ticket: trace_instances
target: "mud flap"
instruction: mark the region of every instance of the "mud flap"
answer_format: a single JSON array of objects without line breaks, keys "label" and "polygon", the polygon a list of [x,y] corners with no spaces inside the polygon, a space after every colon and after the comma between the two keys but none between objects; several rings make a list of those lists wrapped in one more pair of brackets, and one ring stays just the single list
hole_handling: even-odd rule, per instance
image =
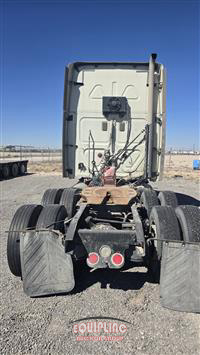
[{"label": "mud flap", "polygon": [[75,283],[74,279],[73,266],[71,255],[65,253],[64,248],[60,239],[57,234],[50,230],[48,231],[42,231],[38,232],[32,231],[27,232],[20,238],[20,251],[23,287],[26,294],[31,297],[50,295],[52,295],[70,292],[74,287]]},{"label": "mud flap", "polygon": [[196,313],[200,313],[200,244],[187,244],[172,242],[163,243],[163,249],[161,267],[160,290],[160,298],[162,306],[173,310]]}]

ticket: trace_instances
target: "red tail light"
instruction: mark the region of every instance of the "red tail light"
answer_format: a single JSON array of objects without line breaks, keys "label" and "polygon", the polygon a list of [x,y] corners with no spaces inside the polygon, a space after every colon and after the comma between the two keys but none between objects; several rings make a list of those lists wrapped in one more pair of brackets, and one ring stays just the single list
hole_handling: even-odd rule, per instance
[{"label": "red tail light", "polygon": [[92,267],[96,265],[99,261],[99,255],[97,253],[93,252],[89,253],[87,260],[87,264]]},{"label": "red tail light", "polygon": [[119,267],[123,265],[124,263],[124,256],[122,254],[118,253],[114,253],[112,256],[111,260],[112,264]]}]

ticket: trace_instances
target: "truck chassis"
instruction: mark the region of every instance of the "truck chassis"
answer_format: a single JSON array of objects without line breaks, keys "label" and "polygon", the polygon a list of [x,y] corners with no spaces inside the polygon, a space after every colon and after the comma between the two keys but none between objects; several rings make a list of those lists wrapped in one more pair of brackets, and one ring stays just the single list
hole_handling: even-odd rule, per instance
[{"label": "truck chassis", "polygon": [[114,270],[123,268],[127,263],[146,266],[151,280],[160,283],[160,296],[162,305],[179,311],[200,312],[200,207],[189,205],[178,205],[176,194],[170,191],[155,192],[148,183],[162,178],[164,159],[166,110],[165,103],[165,71],[163,65],[156,63],[156,54],[152,53],[148,63],[92,62],[77,62],[70,65],[65,72],[63,116],[63,176],[73,178],[81,173],[82,180],[72,188],[60,189],[49,189],[45,191],[40,205],[26,205],[19,208],[14,216],[9,229],[7,249],[8,263],[12,274],[22,277],[24,292],[31,297],[72,292],[76,281],[74,266],[79,260],[83,260],[92,270],[109,268]]},{"label": "truck chassis", "polygon": [[[83,260],[92,270],[100,268],[121,269],[128,263],[135,265],[143,265],[147,267],[147,271],[152,282],[159,282],[161,272],[161,282],[165,284],[164,291],[162,286],[162,293],[165,297],[161,297],[162,304],[174,309],[195,312],[199,312],[199,283],[200,227],[200,207],[189,205],[178,205],[175,192],[168,191],[156,192],[147,183],[139,186],[133,183],[120,186],[88,187],[90,181],[86,184],[78,184],[72,188],[60,189],[49,189],[45,191],[40,205],[24,205],[19,208],[13,218],[8,235],[8,244],[7,251],[9,268],[13,274],[22,277],[24,292],[32,297],[72,292],[75,286],[74,266],[79,260]],[[192,274],[192,286],[195,297],[188,297],[180,302],[180,294],[184,294],[185,286],[181,284],[175,296],[175,301],[171,302],[169,287],[178,274],[184,276],[180,269],[182,265],[176,265],[176,269],[171,271],[167,286],[162,264],[165,269],[179,257],[181,253],[189,268],[189,261],[193,263]],[[179,255],[173,258],[170,253],[170,249],[174,253],[174,244]],[[168,249],[168,255],[162,258]],[[184,251],[183,246],[187,246]]]}]

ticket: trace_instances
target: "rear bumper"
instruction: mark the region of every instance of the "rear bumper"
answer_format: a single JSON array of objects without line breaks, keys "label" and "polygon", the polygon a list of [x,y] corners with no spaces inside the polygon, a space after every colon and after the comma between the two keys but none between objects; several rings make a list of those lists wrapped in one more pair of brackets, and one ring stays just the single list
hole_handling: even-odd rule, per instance
[{"label": "rear bumper", "polygon": [[[122,254],[125,260],[128,259],[134,261],[139,262],[143,261],[143,256],[141,252],[139,254],[137,248],[138,244],[136,235],[135,231],[129,230],[100,230],[80,229],[78,232],[82,243],[86,251],[87,255],[93,252],[97,253],[99,256],[99,261],[95,268],[103,268],[107,267],[112,268],[116,268],[111,261],[112,256],[114,253],[118,253]],[[106,258],[101,257],[100,250],[104,246],[108,246],[111,250],[111,255]]]}]

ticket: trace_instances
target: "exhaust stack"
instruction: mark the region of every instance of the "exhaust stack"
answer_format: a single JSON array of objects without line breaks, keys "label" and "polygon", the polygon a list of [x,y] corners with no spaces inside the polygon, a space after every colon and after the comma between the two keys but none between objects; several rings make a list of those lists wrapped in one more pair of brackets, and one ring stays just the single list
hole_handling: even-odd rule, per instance
[{"label": "exhaust stack", "polygon": [[148,178],[152,179],[152,170],[153,154],[154,134],[154,127],[155,123],[154,116],[154,82],[155,62],[157,57],[157,53],[152,53],[150,57],[149,65],[148,88],[148,113],[149,133],[148,151],[148,155],[147,168]]}]

